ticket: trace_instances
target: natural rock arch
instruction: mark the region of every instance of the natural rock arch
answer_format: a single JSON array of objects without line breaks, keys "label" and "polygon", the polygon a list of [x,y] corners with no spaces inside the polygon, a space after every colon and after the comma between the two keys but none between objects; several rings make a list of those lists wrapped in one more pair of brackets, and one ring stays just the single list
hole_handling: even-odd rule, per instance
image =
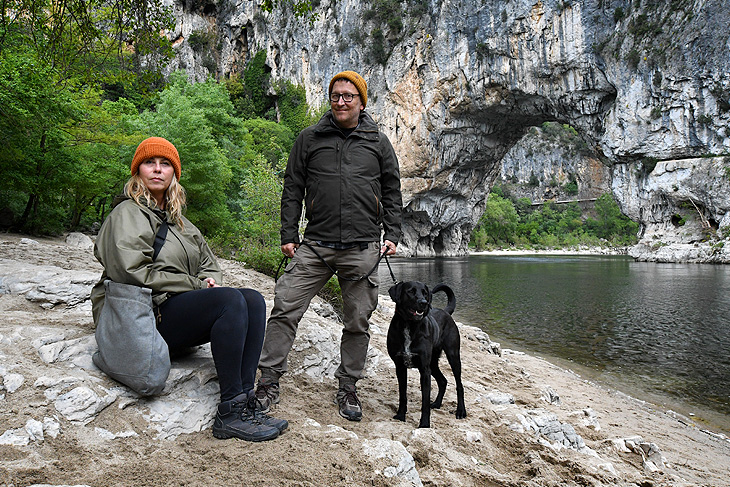
[{"label": "natural rock arch", "polygon": [[[594,147],[598,144],[603,118],[615,99],[615,89],[606,82],[595,86],[581,86],[581,103],[566,102],[561,98],[573,94],[557,92],[550,96],[530,95],[508,86],[473,87],[473,91],[463,91],[461,99],[452,96],[428,108],[421,127],[432,127],[426,131],[424,144],[413,144],[424,148],[421,152],[405,149],[400,151],[408,156],[401,163],[401,174],[404,193],[404,213],[402,251],[407,256],[447,256],[466,254],[472,228],[483,212],[487,194],[499,172],[501,159],[522,137],[529,127],[538,126],[547,121],[556,121],[578,127]],[[581,112],[576,107],[591,107],[595,112]],[[449,91],[447,86],[440,88]]]}]

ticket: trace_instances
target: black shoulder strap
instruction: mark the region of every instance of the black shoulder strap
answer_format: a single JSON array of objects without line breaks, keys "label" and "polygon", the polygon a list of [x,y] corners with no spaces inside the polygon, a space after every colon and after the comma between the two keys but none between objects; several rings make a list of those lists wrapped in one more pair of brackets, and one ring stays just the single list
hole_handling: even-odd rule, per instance
[{"label": "black shoulder strap", "polygon": [[167,221],[163,221],[157,232],[153,246],[153,261],[156,259],[161,249],[165,242],[168,230],[168,225]]}]

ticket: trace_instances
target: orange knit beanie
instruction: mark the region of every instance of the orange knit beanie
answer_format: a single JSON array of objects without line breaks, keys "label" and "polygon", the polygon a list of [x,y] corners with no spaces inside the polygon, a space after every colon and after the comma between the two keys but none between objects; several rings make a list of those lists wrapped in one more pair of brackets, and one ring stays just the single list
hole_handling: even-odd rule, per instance
[{"label": "orange knit beanie", "polygon": [[367,84],[363,77],[357,73],[353,71],[344,71],[335,75],[331,80],[329,85],[329,89],[328,93],[332,94],[331,93],[334,82],[340,79],[345,79],[351,81],[356,87],[360,96],[362,103],[363,107],[365,107],[367,103]]},{"label": "orange knit beanie", "polygon": [[160,137],[150,137],[141,142],[135,152],[131,166],[131,175],[136,175],[140,164],[146,160],[153,157],[163,157],[169,160],[173,166],[177,180],[180,181],[181,169],[181,165],[178,152],[174,145],[165,139]]}]

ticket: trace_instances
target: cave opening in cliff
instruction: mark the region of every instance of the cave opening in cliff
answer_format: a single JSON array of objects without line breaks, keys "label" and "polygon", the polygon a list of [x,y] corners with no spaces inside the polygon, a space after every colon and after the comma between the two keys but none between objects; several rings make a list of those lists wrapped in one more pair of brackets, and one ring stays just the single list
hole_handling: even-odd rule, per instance
[{"label": "cave opening in cliff", "polygon": [[441,233],[439,233],[433,240],[433,248],[435,255],[440,255],[443,253],[444,249],[443,237]]},{"label": "cave opening in cliff", "polygon": [[215,3],[209,2],[204,5],[203,10],[203,15],[208,16],[215,16],[217,12],[217,8]]}]

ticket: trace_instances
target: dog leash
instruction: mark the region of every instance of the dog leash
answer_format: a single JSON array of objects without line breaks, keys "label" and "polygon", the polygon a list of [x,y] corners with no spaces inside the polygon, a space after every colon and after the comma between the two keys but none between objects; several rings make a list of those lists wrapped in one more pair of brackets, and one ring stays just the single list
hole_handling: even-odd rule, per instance
[{"label": "dog leash", "polygon": [[[368,273],[358,278],[349,278],[344,276],[340,276],[337,271],[330,266],[311,244],[302,241],[301,245],[304,245],[311,249],[318,259],[324,263],[330,272],[335,275],[340,279],[355,282],[366,279],[377,269],[381,261],[385,258],[386,263],[392,280],[394,284],[398,283],[390,264],[387,254],[387,249],[385,252],[379,253],[379,257],[374,266]],[[281,260],[275,276],[275,281],[277,281],[282,267],[287,265],[290,257],[284,256]]]},{"label": "dog leash", "polygon": [[388,258],[387,255],[383,254],[392,280],[394,285],[399,283],[395,276],[392,269]]}]

